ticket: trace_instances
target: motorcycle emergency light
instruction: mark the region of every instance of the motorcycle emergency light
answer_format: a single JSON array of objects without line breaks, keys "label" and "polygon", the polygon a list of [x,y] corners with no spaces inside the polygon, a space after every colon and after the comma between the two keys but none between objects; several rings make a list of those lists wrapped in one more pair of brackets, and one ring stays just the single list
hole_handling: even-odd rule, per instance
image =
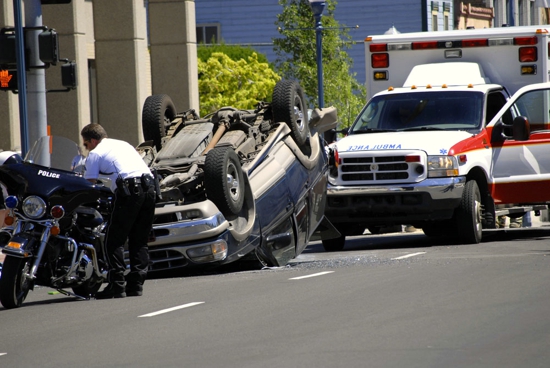
[{"label": "motorcycle emergency light", "polygon": [[59,205],[56,205],[52,207],[50,211],[51,216],[55,219],[59,219],[63,217],[65,213],[65,212],[63,207]]},{"label": "motorcycle emergency light", "polygon": [[50,228],[50,234],[54,236],[55,236],[59,235],[60,231],[60,227],[56,225],[55,225]]},{"label": "motorcycle emergency light", "polygon": [[13,209],[17,207],[18,202],[17,197],[13,196],[8,196],[5,200],[5,204],[6,208],[11,209]]}]

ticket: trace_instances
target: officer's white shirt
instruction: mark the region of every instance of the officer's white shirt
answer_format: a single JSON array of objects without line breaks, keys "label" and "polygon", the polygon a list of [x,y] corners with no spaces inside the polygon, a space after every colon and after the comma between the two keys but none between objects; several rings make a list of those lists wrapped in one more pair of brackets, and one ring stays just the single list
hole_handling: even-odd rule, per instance
[{"label": "officer's white shirt", "polygon": [[86,170],[84,176],[87,179],[98,179],[100,175],[109,177],[111,184],[111,190],[114,192],[116,188],[116,180],[119,175],[124,179],[129,178],[140,177],[144,174],[151,175],[151,172],[135,148],[128,143],[124,141],[108,138],[104,138],[93,150],[89,152],[86,162]]}]

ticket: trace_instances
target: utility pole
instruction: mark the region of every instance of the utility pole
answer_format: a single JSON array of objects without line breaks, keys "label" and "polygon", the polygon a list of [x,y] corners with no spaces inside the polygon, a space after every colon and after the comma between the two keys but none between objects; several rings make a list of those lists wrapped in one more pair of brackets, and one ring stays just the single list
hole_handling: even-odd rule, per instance
[{"label": "utility pole", "polygon": [[24,47],[24,38],[22,20],[21,0],[13,0],[14,9],[15,41],[17,65],[17,73],[19,93],[18,95],[19,103],[20,126],[21,140],[21,146],[22,156],[24,157],[29,149],[28,136],[27,108],[26,87],[26,71]]},{"label": "utility pole", "polygon": [[[48,134],[47,125],[47,115],[46,98],[45,65],[40,59],[39,54],[38,36],[42,31],[42,5],[40,0],[24,0],[25,6],[25,27],[28,29],[26,33],[26,44],[29,51],[29,66],[33,66],[27,71],[27,96],[28,102],[27,106],[28,132],[28,141],[31,145],[39,138]],[[47,155],[39,155],[42,157],[47,157]],[[47,163],[38,163],[42,165]]]}]

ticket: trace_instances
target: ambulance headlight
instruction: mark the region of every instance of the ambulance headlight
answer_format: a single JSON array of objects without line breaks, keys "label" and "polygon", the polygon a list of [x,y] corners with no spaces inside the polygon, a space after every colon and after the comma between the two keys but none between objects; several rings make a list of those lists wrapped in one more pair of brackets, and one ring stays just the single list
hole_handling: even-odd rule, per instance
[{"label": "ambulance headlight", "polygon": [[428,156],[427,164],[428,166],[428,177],[434,178],[437,177],[445,177],[458,176],[458,162],[455,156]]}]

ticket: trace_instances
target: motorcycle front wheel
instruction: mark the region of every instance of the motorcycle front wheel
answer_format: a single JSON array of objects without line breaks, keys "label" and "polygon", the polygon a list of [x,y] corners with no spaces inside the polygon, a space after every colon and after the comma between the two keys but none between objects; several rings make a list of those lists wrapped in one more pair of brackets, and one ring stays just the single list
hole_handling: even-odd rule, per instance
[{"label": "motorcycle front wheel", "polygon": [[31,258],[20,258],[9,256],[7,256],[4,261],[2,272],[0,279],[0,303],[7,309],[17,308],[20,307],[26,298],[33,282],[26,276],[29,272],[31,267]]}]

